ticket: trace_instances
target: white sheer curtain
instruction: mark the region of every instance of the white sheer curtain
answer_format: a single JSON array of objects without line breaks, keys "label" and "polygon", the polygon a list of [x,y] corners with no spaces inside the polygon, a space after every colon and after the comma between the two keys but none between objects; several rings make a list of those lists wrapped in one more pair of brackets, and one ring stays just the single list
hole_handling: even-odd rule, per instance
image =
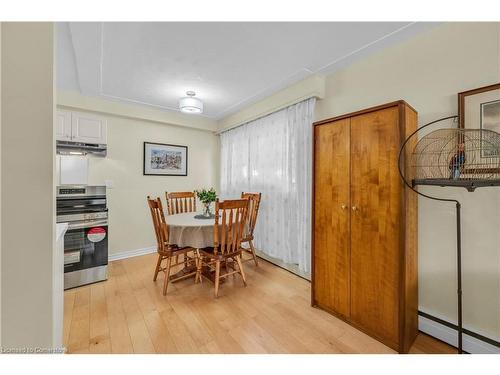
[{"label": "white sheer curtain", "polygon": [[243,191],[262,192],[262,200],[254,236],[254,244],[257,249],[270,256],[289,264],[296,265],[301,272],[310,274],[310,259],[311,249],[310,240],[312,145],[312,123],[315,99],[311,98],[221,134],[221,199],[238,198]]}]

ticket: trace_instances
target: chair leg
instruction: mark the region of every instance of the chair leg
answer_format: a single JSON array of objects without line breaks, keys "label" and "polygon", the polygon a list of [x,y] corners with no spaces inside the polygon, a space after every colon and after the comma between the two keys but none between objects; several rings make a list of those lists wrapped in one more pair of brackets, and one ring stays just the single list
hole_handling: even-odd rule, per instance
[{"label": "chair leg", "polygon": [[196,284],[198,281],[199,266],[198,265],[199,260],[197,256],[195,259],[196,275],[195,273],[194,283]]},{"label": "chair leg", "polygon": [[236,256],[236,261],[237,261],[241,276],[242,276],[243,282],[245,287],[247,286],[245,273],[244,272],[241,259],[241,255],[237,255],[239,256]]},{"label": "chair leg", "polygon": [[158,258],[155,270],[153,281],[156,281],[157,279],[158,274],[161,267],[161,262],[163,258],[162,255],[158,254]]},{"label": "chair leg", "polygon": [[250,239],[249,244],[251,250],[252,256],[256,266],[258,266],[258,261],[256,256],[255,249],[253,245],[253,241],[251,240]]},{"label": "chair leg", "polygon": [[202,258],[198,249],[196,251],[195,257],[196,255],[195,261],[197,269],[197,272],[195,278],[195,284],[198,280],[201,284],[202,282],[202,277],[201,275],[203,263],[202,265]]},{"label": "chair leg", "polygon": [[219,297],[218,296],[219,285],[220,273],[220,260],[218,260],[216,261],[215,278],[215,298]]},{"label": "chair leg", "polygon": [[164,296],[166,295],[169,282],[170,271],[172,259],[173,258],[169,256],[168,258],[167,256],[167,263],[165,273],[165,277],[163,290],[163,294]]}]

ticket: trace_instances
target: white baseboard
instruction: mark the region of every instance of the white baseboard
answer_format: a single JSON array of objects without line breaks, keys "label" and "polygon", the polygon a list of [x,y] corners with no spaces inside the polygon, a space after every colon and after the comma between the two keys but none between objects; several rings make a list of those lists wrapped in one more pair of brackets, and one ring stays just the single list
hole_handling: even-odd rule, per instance
[{"label": "white baseboard", "polygon": [[155,253],[157,250],[156,246],[151,246],[153,247],[149,247],[132,250],[124,251],[108,255],[108,261],[112,261],[124,259],[132,257],[144,255],[152,253]]},{"label": "white baseboard", "polygon": [[[458,346],[458,332],[454,329],[435,321],[419,315],[419,330],[444,342],[456,347]],[[470,336],[464,333],[463,336],[463,350],[469,353],[478,354],[500,354],[500,348],[478,339]]]}]

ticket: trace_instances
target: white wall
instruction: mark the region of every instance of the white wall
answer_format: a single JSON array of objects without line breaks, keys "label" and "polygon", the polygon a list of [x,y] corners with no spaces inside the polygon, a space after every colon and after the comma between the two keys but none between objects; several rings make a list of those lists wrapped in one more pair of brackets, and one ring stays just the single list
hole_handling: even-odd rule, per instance
[{"label": "white wall", "polygon": [[[469,89],[500,82],[500,23],[453,23],[440,26],[397,46],[381,51],[326,78],[326,98],[317,102],[316,121],[368,107],[403,98],[417,109],[421,125],[438,118],[457,113],[457,93]],[[463,277],[464,326],[499,341],[500,335],[500,188],[481,188],[472,194],[460,189],[433,188],[424,192],[459,199],[463,205]],[[456,266],[455,215],[454,206],[419,198],[419,309],[451,321],[456,321]]]},{"label": "white wall", "polygon": [[[114,187],[107,191],[109,214],[109,255],[156,246],[150,213],[146,201],[146,196],[160,196],[164,202],[164,191],[190,191],[204,187],[214,187],[218,189],[219,152],[218,139],[212,132],[148,121],[107,115],[103,115],[108,120],[108,150],[107,157],[90,157],[89,168],[89,185],[104,185],[106,180],[112,180]],[[188,176],[143,176],[143,141],[188,146]]]},{"label": "white wall", "polygon": [[54,131],[53,123],[54,101],[53,92],[54,76],[53,23],[3,23],[1,38],[2,102],[1,123],[2,127],[1,148],[1,240],[2,258],[1,269],[2,347],[7,348],[50,348],[52,344],[52,260],[55,232],[54,165]]}]

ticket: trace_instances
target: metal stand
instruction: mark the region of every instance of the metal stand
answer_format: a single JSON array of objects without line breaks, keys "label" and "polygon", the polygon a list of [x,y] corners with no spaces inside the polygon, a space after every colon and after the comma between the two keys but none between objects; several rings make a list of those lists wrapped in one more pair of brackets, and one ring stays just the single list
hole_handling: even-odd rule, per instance
[{"label": "metal stand", "polygon": [[[457,328],[458,336],[458,354],[463,354],[462,339],[463,334],[462,315],[462,282],[461,259],[461,205],[458,200],[435,197],[422,193],[415,189],[415,186],[420,185],[437,185],[433,183],[425,183],[430,180],[412,180],[411,185],[406,179],[402,168],[403,152],[408,141],[419,131],[431,125],[444,120],[453,119],[459,117],[455,115],[442,118],[431,122],[422,126],[409,135],[403,143],[400,149],[398,159],[398,168],[400,176],[406,186],[414,192],[419,195],[432,200],[446,202],[454,202],[456,206],[457,244],[457,297],[458,301],[457,306],[458,324]],[[473,191],[473,189],[468,191]]]},{"label": "metal stand", "polygon": [[463,353],[462,340],[463,329],[462,322],[462,278],[461,255],[461,205],[457,200],[456,204],[457,236],[457,290],[458,318],[458,353],[461,354]]}]

